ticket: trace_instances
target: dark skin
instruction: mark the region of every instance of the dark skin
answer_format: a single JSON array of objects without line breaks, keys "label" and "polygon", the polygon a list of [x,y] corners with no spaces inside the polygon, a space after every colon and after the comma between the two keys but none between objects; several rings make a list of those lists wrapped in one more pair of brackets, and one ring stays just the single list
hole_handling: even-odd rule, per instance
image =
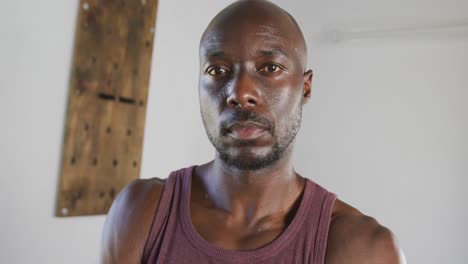
[{"label": "dark skin", "polygon": [[[222,248],[238,250],[252,250],[268,244],[280,235],[290,223],[296,212],[306,180],[293,169],[294,131],[300,121],[301,109],[311,96],[312,71],[306,69],[307,51],[302,33],[290,16],[277,6],[264,1],[245,1],[235,3],[221,12],[209,25],[200,43],[200,80],[199,89],[201,112],[206,130],[216,149],[214,161],[196,167],[192,182],[190,205],[191,220],[198,233],[210,243]],[[164,181],[157,178],[134,181],[119,194],[108,215],[103,233],[102,263],[139,263],[155,211],[164,186]],[[364,215],[356,209],[337,199],[333,207],[325,263],[374,263],[391,264],[404,262],[392,233],[372,218]],[[235,113],[252,112],[260,119],[248,120]],[[252,160],[265,160],[262,165],[248,163]],[[280,155],[269,155],[280,149]]]}]

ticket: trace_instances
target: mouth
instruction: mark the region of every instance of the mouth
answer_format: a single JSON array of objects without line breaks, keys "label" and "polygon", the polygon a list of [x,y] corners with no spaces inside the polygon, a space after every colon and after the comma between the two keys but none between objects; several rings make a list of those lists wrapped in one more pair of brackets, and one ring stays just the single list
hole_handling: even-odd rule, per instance
[{"label": "mouth", "polygon": [[259,137],[266,132],[266,128],[263,126],[257,123],[249,121],[245,122],[235,122],[231,124],[228,128],[228,135],[236,139],[245,140],[249,140],[254,139]]}]

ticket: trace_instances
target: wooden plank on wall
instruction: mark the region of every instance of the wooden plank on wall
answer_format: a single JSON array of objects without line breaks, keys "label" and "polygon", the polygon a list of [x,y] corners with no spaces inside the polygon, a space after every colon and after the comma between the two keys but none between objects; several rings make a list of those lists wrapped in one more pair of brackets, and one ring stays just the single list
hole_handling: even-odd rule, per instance
[{"label": "wooden plank on wall", "polygon": [[86,0],[80,2],[69,91],[69,102],[62,154],[62,160],[56,210],[56,216],[69,216],[105,214],[120,190],[133,180],[139,178],[146,109],[157,6],[157,0]]}]

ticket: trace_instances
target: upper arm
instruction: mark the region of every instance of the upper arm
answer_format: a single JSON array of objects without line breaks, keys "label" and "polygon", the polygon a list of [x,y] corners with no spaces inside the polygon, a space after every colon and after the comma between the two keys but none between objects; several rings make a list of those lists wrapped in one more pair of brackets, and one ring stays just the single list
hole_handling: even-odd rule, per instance
[{"label": "upper arm", "polygon": [[372,238],[368,241],[367,245],[363,244],[362,246],[369,251],[369,263],[396,264],[405,264],[406,262],[403,255],[401,250],[398,245],[395,237],[393,233],[387,228],[377,224],[376,226],[372,227],[373,231]]},{"label": "upper arm", "polygon": [[102,234],[101,263],[111,263],[115,264],[122,263],[140,263],[144,247],[149,231],[151,224],[163,187],[162,183],[159,179],[141,180],[139,179],[132,182],[119,193],[112,205],[106,218]]},{"label": "upper arm", "polygon": [[351,264],[372,264],[376,263],[383,264],[405,264],[406,262],[393,234],[389,229],[381,225],[374,219],[364,215],[354,209],[335,217],[332,221],[330,226],[327,246],[326,259],[325,263],[330,264],[346,263]]}]

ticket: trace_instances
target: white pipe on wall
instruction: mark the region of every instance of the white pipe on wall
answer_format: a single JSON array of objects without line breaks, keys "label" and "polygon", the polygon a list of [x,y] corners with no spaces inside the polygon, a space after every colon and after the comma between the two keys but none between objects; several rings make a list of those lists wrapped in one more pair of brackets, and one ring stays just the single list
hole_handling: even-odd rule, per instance
[{"label": "white pipe on wall", "polygon": [[404,38],[427,37],[468,37],[468,19],[465,20],[451,21],[428,24],[420,24],[400,26],[365,27],[367,28],[357,27],[349,29],[343,28],[335,28],[324,30],[323,33],[325,40],[333,42],[340,42],[363,39],[375,39],[398,38],[404,37]]}]

